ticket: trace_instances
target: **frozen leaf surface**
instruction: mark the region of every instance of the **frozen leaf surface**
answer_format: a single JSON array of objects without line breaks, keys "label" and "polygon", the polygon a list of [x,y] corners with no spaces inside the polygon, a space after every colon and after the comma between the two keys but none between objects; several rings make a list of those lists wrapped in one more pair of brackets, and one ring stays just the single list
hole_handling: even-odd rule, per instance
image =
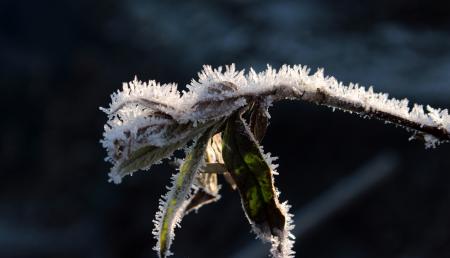
[{"label": "frozen leaf surface", "polygon": [[179,173],[174,176],[172,186],[166,196],[164,196],[160,202],[160,211],[156,214],[155,223],[155,228],[153,232],[157,241],[155,249],[158,253],[160,257],[166,257],[172,254],[169,249],[174,237],[174,229],[180,223],[187,205],[189,204],[191,189],[193,186],[194,180],[202,165],[204,165],[204,157],[208,142],[213,132],[217,128],[209,128],[196,142],[180,167]]}]

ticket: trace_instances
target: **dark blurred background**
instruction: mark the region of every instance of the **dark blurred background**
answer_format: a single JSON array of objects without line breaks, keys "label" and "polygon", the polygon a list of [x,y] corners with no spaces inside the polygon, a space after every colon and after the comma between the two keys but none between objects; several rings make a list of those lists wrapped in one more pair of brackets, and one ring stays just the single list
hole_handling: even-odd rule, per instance
[{"label": "dark blurred background", "polygon": [[[108,164],[104,161],[105,153],[99,143],[106,117],[97,107],[108,105],[110,94],[136,75],[143,80],[154,79],[161,82],[178,82],[181,88],[195,76],[204,63],[215,66],[235,63],[240,69],[252,67],[260,71],[268,64],[278,67],[283,64],[304,64],[312,68],[325,67],[326,74],[333,75],[347,83],[351,81],[375,86],[375,90],[388,92],[399,98],[408,97],[411,101],[450,108],[450,7],[447,1],[425,1],[403,0],[359,1],[355,0],[285,1],[234,0],[228,1],[155,1],[145,0],[109,1],[24,1],[2,0],[0,4],[0,97],[2,110],[0,132],[0,257],[155,257],[152,223],[160,195],[164,193],[173,169],[167,165],[154,166],[151,172],[139,172],[119,185],[107,183]],[[272,120],[264,144],[266,150],[281,158],[277,186],[282,191],[281,200],[289,200],[299,224],[305,216],[316,221],[296,225],[300,231],[296,244],[297,257],[394,257],[399,258],[450,257],[450,144],[443,145],[436,149],[426,150],[421,142],[407,140],[410,134],[400,128],[306,103],[278,102],[271,110]],[[254,237],[241,209],[238,195],[222,182],[222,200],[186,217],[173,245],[174,257],[237,257],[252,246],[264,248]],[[251,258],[257,254],[245,254]]]}]

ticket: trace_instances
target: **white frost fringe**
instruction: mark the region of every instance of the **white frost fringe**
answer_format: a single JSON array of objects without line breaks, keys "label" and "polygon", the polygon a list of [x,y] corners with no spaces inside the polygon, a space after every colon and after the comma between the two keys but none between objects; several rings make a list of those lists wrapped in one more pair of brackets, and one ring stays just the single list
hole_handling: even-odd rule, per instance
[{"label": "white frost fringe", "polygon": [[[289,211],[291,206],[286,201],[280,204],[279,201],[280,191],[275,188],[274,191],[276,196],[275,200],[280,209],[281,212],[285,218],[285,223],[284,228],[281,232],[276,232],[277,235],[272,235],[269,228],[262,228],[252,223],[252,230],[256,235],[260,239],[264,242],[271,242],[271,247],[270,251],[273,258],[295,258],[295,252],[293,249],[295,241],[295,236],[291,232],[295,226],[292,219],[293,215]],[[271,175],[273,183],[274,181],[274,175],[278,175],[278,172],[276,170],[279,165],[273,162],[279,158],[272,156],[270,152],[265,153],[262,146],[258,145],[259,150],[263,157],[265,161],[269,166],[272,172]]]},{"label": "white frost fringe", "polygon": [[271,247],[270,252],[273,258],[295,258],[295,252],[293,249],[295,241],[295,236],[291,232],[295,226],[292,219],[293,215],[289,213],[290,205],[288,205],[286,200],[286,202],[280,204],[281,211],[285,218],[285,224],[284,228],[282,232],[277,232],[277,236],[272,235],[269,228],[265,229],[252,224],[252,232],[257,236],[255,237],[265,243],[271,243]]},{"label": "white frost fringe", "polygon": [[293,248],[295,240],[295,236],[291,232],[295,227],[292,219],[293,215],[289,213],[290,205],[285,202],[281,204],[281,209],[284,215],[286,220],[285,224],[285,228],[283,232],[280,232],[280,237],[272,237],[271,241],[272,245],[270,252],[274,258],[295,258],[295,251],[293,251]]},{"label": "white frost fringe", "polygon": [[184,193],[176,193],[176,185],[178,174],[174,174],[172,177],[172,187],[166,187],[169,191],[164,195],[163,195],[159,201],[159,210],[155,215],[155,219],[153,220],[154,226],[152,233],[157,242],[153,249],[159,253],[160,253],[160,235],[163,224],[163,220],[166,212],[167,212],[168,202],[176,196],[180,197],[176,200],[176,206],[172,208],[175,211],[169,220],[169,235],[167,239],[167,249],[165,255],[165,257],[173,255],[169,248],[170,248],[171,244],[175,237],[174,231],[175,227],[180,227],[184,212],[185,208],[189,203],[188,201],[191,196],[191,189]]}]

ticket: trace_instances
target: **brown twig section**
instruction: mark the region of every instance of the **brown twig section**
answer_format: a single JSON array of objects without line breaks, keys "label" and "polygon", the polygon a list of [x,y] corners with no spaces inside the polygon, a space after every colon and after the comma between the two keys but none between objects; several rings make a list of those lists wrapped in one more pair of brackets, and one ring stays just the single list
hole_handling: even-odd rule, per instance
[{"label": "brown twig section", "polygon": [[200,172],[205,173],[212,173],[223,174],[228,172],[224,164],[222,163],[207,163],[200,171]]},{"label": "brown twig section", "polygon": [[305,92],[300,99],[318,104],[340,109],[347,111],[354,112],[361,115],[396,124],[397,125],[416,132],[415,137],[419,138],[426,134],[433,136],[439,141],[444,142],[450,141],[450,133],[445,128],[438,126],[432,126],[423,124],[389,113],[364,106],[360,103],[339,98],[328,94],[322,90],[319,89],[315,92]]}]

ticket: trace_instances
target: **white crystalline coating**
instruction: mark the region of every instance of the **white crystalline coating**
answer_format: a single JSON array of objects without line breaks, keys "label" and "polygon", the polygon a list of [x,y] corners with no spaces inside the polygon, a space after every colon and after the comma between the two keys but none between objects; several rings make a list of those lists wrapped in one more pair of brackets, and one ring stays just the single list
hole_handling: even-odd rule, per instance
[{"label": "white crystalline coating", "polygon": [[[124,153],[131,153],[142,146],[150,144],[161,147],[167,146],[174,137],[164,137],[166,130],[171,123],[184,124],[191,123],[194,127],[201,123],[217,121],[232,114],[236,110],[246,105],[251,99],[259,98],[264,100],[269,107],[274,100],[285,99],[299,99],[318,103],[351,112],[357,112],[365,116],[376,113],[384,113],[410,122],[422,126],[431,127],[444,132],[447,136],[450,129],[450,117],[447,109],[435,109],[428,106],[425,111],[423,106],[415,104],[409,107],[408,100],[389,99],[388,94],[380,93],[375,93],[371,87],[367,89],[356,84],[345,86],[333,77],[325,76],[322,68],[311,74],[309,67],[298,65],[290,66],[284,65],[278,71],[268,66],[266,70],[258,73],[251,68],[247,74],[242,70],[237,70],[233,64],[224,68],[220,67],[215,69],[209,66],[204,66],[197,80],[193,80],[187,87],[189,91],[179,92],[175,84],[160,84],[154,81],[144,82],[136,80],[124,84],[122,90],[116,92],[111,95],[111,102],[108,108],[100,108],[107,114],[109,119],[105,126],[102,143],[108,153],[108,160],[115,164],[122,161],[127,157],[118,158],[113,155],[117,153],[117,146],[113,142],[126,142]],[[433,147],[448,139],[439,139],[432,135],[422,133],[428,147]],[[162,130],[150,130],[143,135],[139,141],[130,141],[130,134],[132,139],[136,138],[138,130],[144,127],[156,127],[161,124]],[[321,99],[325,95],[328,99]],[[116,177],[113,181],[119,181]]]},{"label": "white crystalline coating", "polygon": [[[167,211],[168,201],[170,201],[176,193],[176,187],[177,175],[172,175],[172,187],[165,187],[170,191],[163,195],[159,201],[159,210],[155,215],[155,219],[153,220],[154,228],[152,233],[157,240],[157,244],[152,248],[160,254],[160,236],[162,228],[163,219],[166,211]],[[180,225],[185,207],[189,204],[188,199],[190,198],[191,192],[187,192],[182,195],[178,195],[181,197],[176,200],[177,204],[173,209],[177,211],[172,215],[170,224],[174,226],[168,230],[169,234],[167,241],[169,242],[168,245],[169,247],[175,236],[174,231],[175,227],[180,227]],[[167,257],[174,254],[168,248],[164,256]]]},{"label": "white crystalline coating", "polygon": [[[174,211],[170,217],[170,221],[167,223],[171,226],[167,230],[169,235],[167,240],[168,242],[167,246],[170,247],[171,243],[175,237],[174,230],[175,227],[179,227],[183,216],[184,211],[186,207],[189,203],[188,201],[194,189],[191,185],[184,188],[185,191],[181,193],[176,192],[178,191],[176,185],[177,179],[179,175],[172,175],[172,187],[165,187],[170,191],[165,195],[163,195],[159,201],[159,211],[157,212],[153,221],[154,223],[153,235],[157,239],[157,243],[153,249],[159,253],[160,253],[160,240],[164,217],[168,209],[169,202],[173,200],[173,201],[177,202],[175,206],[170,208]],[[165,257],[169,256],[174,254],[167,248],[165,255]]]},{"label": "white crystalline coating", "polygon": [[277,175],[279,174],[276,169],[277,169],[279,165],[273,162],[279,159],[278,158],[277,156],[270,156],[273,155],[269,152],[265,153],[262,145],[258,145],[260,151],[265,161],[269,166],[269,167],[271,170],[273,175]]},{"label": "white crystalline coating", "polygon": [[122,176],[118,175],[120,174],[114,173],[113,171],[109,173],[108,172],[109,182],[113,182],[115,184],[120,184],[122,181]]},{"label": "white crystalline coating", "polygon": [[434,148],[438,145],[440,144],[440,140],[435,137],[431,135],[424,135],[425,145],[426,148]]},{"label": "white crystalline coating", "polygon": [[[280,209],[285,218],[285,224],[284,229],[279,231],[275,229],[276,235],[271,234],[269,229],[262,229],[260,225],[251,224],[252,230],[256,235],[256,237],[264,242],[268,242],[271,243],[271,247],[270,251],[273,258],[291,258],[295,257],[295,252],[293,249],[295,241],[295,236],[291,233],[295,226],[292,219],[293,215],[289,212],[290,206],[285,202],[278,205]],[[276,189],[277,196],[278,198],[279,193]]]},{"label": "white crystalline coating", "polygon": [[[160,84],[155,81],[149,81],[148,83],[140,81],[135,77],[134,81],[128,83],[124,83],[121,91],[119,90],[111,95],[111,102],[108,108],[101,108],[110,118],[115,116],[117,111],[122,115],[122,108],[131,102],[140,103],[140,101],[145,100],[161,103],[160,108],[172,114],[177,115],[178,110],[181,110],[185,107],[181,106],[184,102],[180,101],[181,97],[176,84]],[[130,108],[137,110],[138,113],[142,112],[141,108]]]},{"label": "white crystalline coating", "polygon": [[285,202],[279,205],[280,209],[285,218],[285,225],[283,230],[275,233],[278,235],[271,235],[269,229],[262,231],[261,228],[253,224],[252,225],[252,231],[256,234],[257,238],[265,242],[271,243],[271,247],[270,252],[273,258],[295,258],[295,252],[293,249],[295,241],[295,236],[291,233],[295,226],[292,219],[293,215],[289,213],[290,205]]},{"label": "white crystalline coating", "polygon": [[[178,91],[175,84],[167,84],[161,85],[153,81],[145,83],[135,80],[123,86],[123,90],[112,94],[112,101],[108,109],[103,109],[110,117],[116,116],[115,111],[121,116],[123,121],[111,119],[107,124],[112,127],[125,123],[145,114],[145,110],[137,104],[139,99],[145,99],[159,102],[168,106],[160,106],[160,108],[171,115],[179,122],[196,121],[204,120],[205,111],[194,109],[196,103],[204,101],[219,101],[231,97],[236,97],[236,101],[220,108],[215,105],[214,115],[206,117],[217,119],[228,115],[233,111],[246,104],[245,99],[238,96],[251,95],[255,96],[278,88],[303,93],[316,93],[318,89],[337,98],[363,106],[366,111],[377,110],[398,116],[424,125],[439,126],[446,129],[450,129],[450,122],[448,111],[427,107],[428,113],[425,113],[422,106],[415,104],[411,110],[408,105],[408,100],[389,99],[387,94],[375,93],[371,87],[367,90],[357,84],[352,84],[345,86],[334,78],[324,76],[323,68],[310,75],[310,70],[305,66],[283,66],[277,71],[269,66],[265,71],[258,73],[251,69],[247,75],[243,70],[237,71],[234,65],[230,65],[223,71],[222,66],[216,69],[206,66],[199,74],[199,80],[194,80],[186,87],[190,90],[182,94]],[[233,83],[236,87],[236,91],[227,91],[211,93],[207,90],[215,84],[224,81]],[[126,108],[127,103],[135,103],[130,107]]]},{"label": "white crystalline coating", "polygon": [[289,213],[290,205],[285,202],[280,205],[282,212],[285,216],[286,221],[285,222],[285,229],[279,233],[279,237],[271,236],[271,242],[272,246],[270,251],[272,256],[275,258],[295,258],[295,252],[293,249],[295,241],[295,236],[291,232],[295,227],[292,219],[293,215]]},{"label": "white crystalline coating", "polygon": [[160,209],[157,213],[154,221],[155,225],[153,232],[154,235],[157,240],[157,244],[153,250],[156,250],[161,258],[171,255],[170,248],[172,242],[174,238],[174,231],[175,227],[179,226],[185,210],[188,204],[194,190],[193,186],[195,178],[197,174],[205,164],[205,154],[208,142],[217,129],[218,124],[210,129],[196,141],[180,167],[179,173],[172,177],[172,185],[169,189],[169,191],[160,201]]}]

